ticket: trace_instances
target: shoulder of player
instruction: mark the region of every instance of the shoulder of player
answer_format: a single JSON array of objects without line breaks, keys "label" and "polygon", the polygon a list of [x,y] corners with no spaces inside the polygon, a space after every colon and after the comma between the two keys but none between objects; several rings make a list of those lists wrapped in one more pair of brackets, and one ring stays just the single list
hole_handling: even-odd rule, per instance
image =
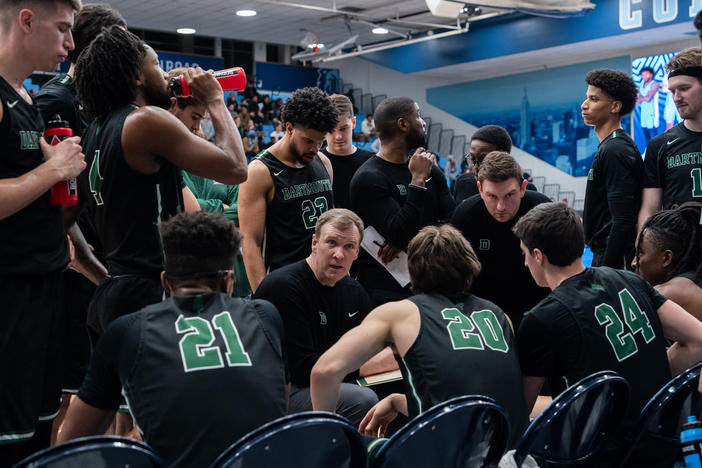
[{"label": "shoulder of player", "polygon": [[387,178],[383,174],[380,163],[381,158],[374,156],[365,161],[358,169],[353,176],[351,180],[350,187],[359,186],[363,186],[367,184],[374,184],[380,182],[387,182]]},{"label": "shoulder of player", "polygon": [[258,159],[253,159],[248,166],[248,173],[246,182],[242,183],[240,187],[252,187],[256,186],[261,190],[266,190],[273,187],[273,178],[269,167],[265,163]]},{"label": "shoulder of player", "polygon": [[681,299],[685,299],[688,295],[692,287],[699,289],[694,282],[687,278],[680,276],[671,279],[664,283],[660,284],[654,287],[660,294],[676,303],[682,303]]},{"label": "shoulder of player", "polygon": [[456,208],[454,212],[454,217],[475,216],[475,215],[484,211],[484,203],[479,193],[469,197],[460,202]]}]

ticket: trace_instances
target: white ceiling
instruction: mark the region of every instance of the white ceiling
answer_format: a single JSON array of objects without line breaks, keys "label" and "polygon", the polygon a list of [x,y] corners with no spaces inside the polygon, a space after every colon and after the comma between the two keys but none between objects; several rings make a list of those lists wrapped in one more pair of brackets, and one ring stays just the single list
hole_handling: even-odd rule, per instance
[{"label": "white ceiling", "polygon": [[[455,20],[432,16],[424,0],[105,0],[123,15],[130,27],[161,31],[173,32],[180,27],[194,27],[199,35],[282,44],[298,45],[308,31],[314,32],[327,47],[345,40],[356,34],[360,35],[356,43],[367,44],[374,41],[396,39],[392,34],[378,36],[371,33],[372,26],[362,21],[379,24],[401,34],[422,32],[432,28],[429,24],[455,26]],[[691,22],[660,28],[653,33],[645,31],[498,58],[417,72],[413,75],[445,81],[466,81],[580,62],[619,55],[637,56],[633,49],[679,50],[680,45],[693,46],[698,43]],[[531,0],[527,2],[512,0],[473,0],[473,4],[539,6],[546,8],[558,5],[568,8],[587,4],[587,0]],[[239,17],[234,13],[240,9],[255,9],[258,14],[252,17]],[[340,14],[324,10],[342,10],[346,8],[355,9],[347,18]],[[482,7],[483,14],[493,14],[505,11]],[[412,23],[399,23],[388,18]],[[335,67],[332,62],[324,66]]]},{"label": "white ceiling", "polygon": [[[348,22],[351,29],[351,35],[342,15],[324,11],[318,11],[282,4],[295,2],[279,2],[267,0],[106,0],[122,14],[130,27],[173,32],[180,27],[190,27],[196,29],[198,35],[283,44],[298,45],[307,30],[315,33],[323,44],[335,44],[348,38],[353,34],[359,34],[359,43],[365,43],[383,38],[390,39],[392,35],[378,36],[371,33],[372,26],[353,20]],[[426,30],[424,26],[385,22],[386,18],[399,18],[406,21],[442,24],[454,26],[456,21],[431,15],[424,0],[296,0],[300,5],[341,10],[351,6],[365,20],[380,23],[401,33],[411,30],[415,32]],[[252,17],[239,17],[234,13],[240,9],[255,9],[258,14]]]}]

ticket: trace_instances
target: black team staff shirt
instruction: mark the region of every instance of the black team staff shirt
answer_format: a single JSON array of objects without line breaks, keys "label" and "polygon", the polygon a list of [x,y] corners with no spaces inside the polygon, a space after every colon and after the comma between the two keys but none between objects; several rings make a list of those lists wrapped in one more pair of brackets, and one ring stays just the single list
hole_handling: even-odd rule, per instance
[{"label": "black team staff shirt", "polygon": [[516,214],[510,221],[498,222],[488,211],[480,195],[475,195],[464,201],[457,207],[451,222],[472,245],[481,263],[481,271],[471,287],[471,292],[477,296],[495,303],[509,316],[515,331],[519,326],[523,314],[547,295],[549,290],[536,284],[524,262],[519,240],[511,230],[520,218],[535,206],[542,203],[550,202],[549,198],[538,192],[526,190]]},{"label": "black team staff shirt", "polygon": [[617,129],[600,143],[588,175],[583,215],[583,222],[586,243],[593,252],[593,266],[607,266],[620,269],[628,268],[633,257],[637,218],[640,206],[643,174],[643,161],[635,144],[628,134],[621,129]]},{"label": "black team staff shirt", "polygon": [[350,185],[352,178],[361,165],[363,165],[367,160],[375,155],[374,153],[357,148],[355,152],[346,156],[341,156],[335,155],[329,152],[327,147],[320,151],[327,156],[331,163],[333,171],[333,180],[332,184],[333,190],[335,208],[344,208],[351,209],[350,192]]},{"label": "black team staff shirt", "polygon": [[[362,219],[366,227],[372,226],[394,247],[406,251],[409,242],[424,226],[438,224],[449,220],[455,207],[455,203],[449,192],[444,174],[435,164],[423,188],[410,185],[412,177],[407,163],[391,163],[377,156],[371,158],[358,169],[351,182],[351,201],[353,209]],[[409,288],[400,286],[390,273],[366,252],[362,251],[359,257],[360,272],[358,279],[376,302],[386,302],[390,300],[400,300],[411,295]]]},{"label": "black team staff shirt", "polygon": [[[359,283],[347,275],[331,287],[321,285],[306,260],[301,260],[274,271],[266,276],[255,293],[255,298],[270,301],[278,310],[283,320],[288,361],[292,383],[299,388],[310,387],[310,371],[320,356],[335,343],[347,331],[360,324],[371,309],[370,299]],[[350,380],[358,376],[357,372],[348,375],[345,380]]]}]

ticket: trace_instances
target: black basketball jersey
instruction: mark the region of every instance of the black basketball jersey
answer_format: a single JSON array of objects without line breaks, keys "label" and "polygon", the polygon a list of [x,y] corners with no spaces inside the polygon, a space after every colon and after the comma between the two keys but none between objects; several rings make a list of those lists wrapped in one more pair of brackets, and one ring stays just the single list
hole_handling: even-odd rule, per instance
[{"label": "black basketball jersey", "polygon": [[[50,192],[48,191],[25,207],[12,215],[0,220],[0,274],[28,274],[33,275],[53,272],[63,269],[69,261],[68,246],[60,209],[50,204]],[[27,102],[0,76],[0,98],[2,102],[3,116],[0,125],[0,178],[16,178],[34,169],[45,161],[38,142],[43,134],[44,124],[37,108]]]},{"label": "black basketball jersey", "polygon": [[63,120],[67,121],[74,135],[82,136],[89,123],[88,116],[82,112],[82,108],[77,101],[75,85],[71,77],[66,74],[59,74],[42,86],[36,96],[36,102],[45,122],[51,120],[55,114],[60,115]]},{"label": "black basketball jersey", "polygon": [[666,351],[666,344],[657,310],[659,306],[655,301],[660,300],[645,281],[634,273],[605,267],[594,267],[565,280],[540,304],[534,308],[537,309],[549,301],[555,301],[560,308],[565,308],[576,322],[582,339],[582,351],[575,364],[565,375],[569,385],[595,372],[603,370],[615,370],[632,384],[631,402],[634,413],[640,411],[651,396],[670,379],[670,372]]},{"label": "black basketball jersey", "polygon": [[333,184],[334,204],[336,208],[344,208],[351,209],[350,192],[350,186],[351,180],[359,167],[375,154],[374,153],[357,148],[355,152],[346,156],[335,155],[329,152],[328,148],[321,150],[329,159],[332,166],[333,174]]},{"label": "black basketball jersey", "polygon": [[98,342],[79,395],[90,406],[111,410],[118,406],[120,389],[144,438],[172,467],[207,467],[229,445],[247,433],[286,414],[286,375],[283,351],[283,325],[275,308],[266,301],[249,301],[218,293],[174,297],[115,320]]},{"label": "black basketball jersey", "polygon": [[173,165],[163,160],[160,170],[154,174],[143,174],[131,168],[125,161],[121,144],[122,130],[128,114],[135,110],[137,106],[129,105],[112,112],[103,120],[94,120],[86,131],[83,141],[83,148],[88,168],[79,177],[80,196],[88,196],[93,213],[95,226],[102,243],[108,270],[111,275],[128,274],[159,274],[163,267],[162,250],[156,224],[177,213],[183,206],[180,171]]},{"label": "black basketball jersey", "polygon": [[702,132],[694,132],[686,128],[683,121],[666,132],[655,137],[648,143],[645,154],[645,169],[644,188],[662,188],[662,209],[668,209],[677,204],[681,204],[687,201],[702,201]]},{"label": "black basketball jersey", "polygon": [[471,394],[484,395],[492,398],[503,407],[511,422],[510,448],[514,445],[521,435],[526,425],[528,413],[524,398],[522,379],[515,343],[514,334],[503,311],[492,303],[471,294],[456,302],[437,294],[423,294],[408,298],[419,307],[421,322],[418,337],[403,358],[397,358],[404,379],[409,415],[413,417],[433,406],[454,397]]},{"label": "black basketball jersey", "polygon": [[266,223],[263,250],[263,255],[266,267],[270,271],[307,257],[311,251],[311,240],[318,217],[326,211],[333,208],[333,190],[329,175],[321,160],[317,157],[310,163],[303,167],[297,168],[286,165],[268,151],[264,151],[256,157],[268,168],[274,183],[274,196],[266,209]]},{"label": "black basketball jersey", "polygon": [[[53,119],[55,115],[59,115],[63,120],[67,121],[74,135],[82,136],[89,123],[89,118],[82,110],[82,106],[77,102],[75,85],[71,77],[66,74],[59,74],[42,86],[35,98],[36,104],[45,123]],[[100,241],[92,221],[92,215],[86,209],[80,216],[77,223],[86,240],[94,249],[94,253],[98,258],[102,258],[102,250]]]}]

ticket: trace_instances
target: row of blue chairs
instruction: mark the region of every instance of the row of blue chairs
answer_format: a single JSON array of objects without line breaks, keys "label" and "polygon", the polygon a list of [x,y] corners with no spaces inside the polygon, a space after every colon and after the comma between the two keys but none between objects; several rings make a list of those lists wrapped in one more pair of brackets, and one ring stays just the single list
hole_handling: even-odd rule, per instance
[{"label": "row of blue chairs", "polygon": [[[508,419],[503,409],[490,398],[472,395],[455,398],[427,410],[399,430],[378,449],[368,453],[365,441],[345,418],[332,413],[308,412],[286,416],[263,426],[243,437],[219,456],[211,468],[272,468],[296,466],[353,468],[460,467],[496,467],[505,450],[510,430]],[[530,455],[540,464],[567,466],[595,460],[605,442],[615,434],[627,409],[630,388],[627,381],[613,371],[603,371],[585,378],[563,392],[530,424],[516,447],[513,459],[519,468]],[[614,468],[624,466],[639,439],[647,433],[674,444],[686,415],[694,414],[700,418],[702,411],[697,386],[702,363],[698,363],[673,379],[652,398],[642,411],[633,433],[629,436],[619,457],[606,463]],[[99,436],[80,439],[39,452],[18,464],[14,468],[54,468],[79,465],[100,468],[132,467],[160,467],[165,465],[155,452],[145,444],[118,437]]]}]

